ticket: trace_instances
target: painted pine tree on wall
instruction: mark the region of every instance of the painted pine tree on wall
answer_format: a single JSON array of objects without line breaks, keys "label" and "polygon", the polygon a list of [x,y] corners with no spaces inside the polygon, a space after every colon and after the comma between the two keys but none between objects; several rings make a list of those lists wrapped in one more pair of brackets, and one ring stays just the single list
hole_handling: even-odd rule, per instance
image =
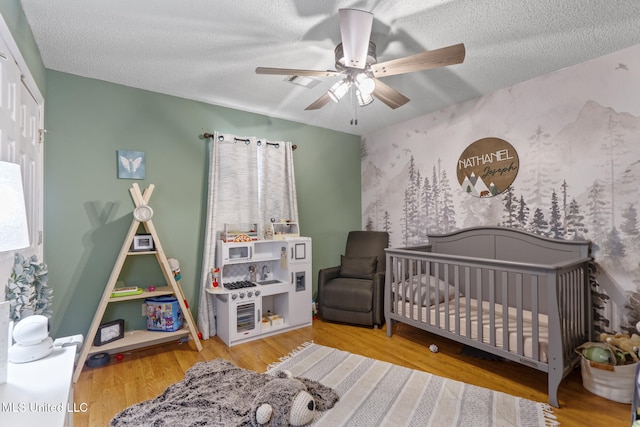
[{"label": "painted pine tree on wall", "polygon": [[[402,210],[400,221],[403,245],[419,245],[425,242],[428,234],[446,233],[456,230],[456,214],[452,189],[446,171],[442,169],[440,160],[438,160],[438,166],[434,165],[431,180],[427,177],[423,179],[420,172],[416,166],[415,160],[412,155],[409,160],[407,185],[404,191]],[[392,223],[390,217],[385,219],[385,226],[391,227]]]}]

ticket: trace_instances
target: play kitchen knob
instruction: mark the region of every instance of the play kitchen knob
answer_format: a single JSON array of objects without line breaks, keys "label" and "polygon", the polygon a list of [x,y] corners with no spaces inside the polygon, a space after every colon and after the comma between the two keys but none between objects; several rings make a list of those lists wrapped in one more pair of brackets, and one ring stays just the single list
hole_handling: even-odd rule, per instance
[{"label": "play kitchen knob", "polygon": [[244,292],[240,292],[239,296],[242,300],[245,296],[245,293]]},{"label": "play kitchen knob", "polygon": [[256,289],[255,294],[256,297],[260,295],[261,292],[258,290],[257,291]]},{"label": "play kitchen knob", "polygon": [[232,300],[238,299],[237,298],[237,294],[231,294],[231,296]]},{"label": "play kitchen knob", "polygon": [[249,298],[252,297],[253,293],[252,291],[248,291],[247,293],[247,297]]}]

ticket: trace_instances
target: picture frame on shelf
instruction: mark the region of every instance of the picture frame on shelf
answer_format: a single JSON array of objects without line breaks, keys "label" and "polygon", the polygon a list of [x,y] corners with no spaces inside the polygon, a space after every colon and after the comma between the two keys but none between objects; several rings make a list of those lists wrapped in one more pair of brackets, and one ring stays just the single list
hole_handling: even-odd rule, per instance
[{"label": "picture frame on shelf", "polygon": [[101,324],[98,328],[96,335],[94,339],[94,346],[101,346],[117,340],[123,338],[124,338],[124,319],[118,319],[113,321],[112,321]]},{"label": "picture frame on shelf", "polygon": [[150,234],[140,234],[134,236],[131,248],[132,251],[152,251],[155,249],[153,240],[153,236]]}]

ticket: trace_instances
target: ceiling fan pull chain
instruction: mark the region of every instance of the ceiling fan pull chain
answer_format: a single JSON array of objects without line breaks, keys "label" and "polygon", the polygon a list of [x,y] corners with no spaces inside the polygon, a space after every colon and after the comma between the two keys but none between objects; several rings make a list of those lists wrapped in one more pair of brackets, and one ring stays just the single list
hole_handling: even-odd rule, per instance
[{"label": "ceiling fan pull chain", "polygon": [[354,97],[353,90],[350,90],[350,96],[354,114],[353,113],[353,118],[351,119],[350,124],[353,125],[357,126],[358,125],[357,114],[357,109],[358,105],[356,100]]},{"label": "ceiling fan pull chain", "polygon": [[355,123],[354,123],[357,127],[358,123],[357,113],[358,109],[358,104],[354,96],[353,95],[353,91],[352,89],[353,107],[354,109]]},{"label": "ceiling fan pull chain", "polygon": [[[351,104],[353,105],[353,94],[351,90],[349,95]],[[354,115],[352,115],[352,117],[350,121],[350,125],[354,125],[354,118],[355,112],[354,110]]]}]

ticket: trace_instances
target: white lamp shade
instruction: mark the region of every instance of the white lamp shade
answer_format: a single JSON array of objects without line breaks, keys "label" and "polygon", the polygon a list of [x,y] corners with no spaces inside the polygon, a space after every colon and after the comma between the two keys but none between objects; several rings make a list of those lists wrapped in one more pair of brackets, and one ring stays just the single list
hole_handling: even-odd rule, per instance
[{"label": "white lamp shade", "polygon": [[29,241],[27,220],[24,195],[20,167],[17,163],[0,162],[0,252],[15,250],[24,248],[29,246]]},{"label": "white lamp shade", "polygon": [[373,96],[369,93],[365,93],[361,91],[359,90],[360,89],[356,90],[356,96],[358,103],[359,106],[365,106],[371,104],[374,100]]},{"label": "white lamp shade", "polygon": [[335,102],[339,102],[342,97],[346,94],[351,86],[351,83],[348,78],[345,78],[336,83],[328,90],[328,94],[331,99]]},{"label": "white lamp shade", "polygon": [[358,90],[364,94],[368,95],[372,94],[375,89],[375,80],[371,78],[364,73],[360,73],[356,76],[355,80]]}]

